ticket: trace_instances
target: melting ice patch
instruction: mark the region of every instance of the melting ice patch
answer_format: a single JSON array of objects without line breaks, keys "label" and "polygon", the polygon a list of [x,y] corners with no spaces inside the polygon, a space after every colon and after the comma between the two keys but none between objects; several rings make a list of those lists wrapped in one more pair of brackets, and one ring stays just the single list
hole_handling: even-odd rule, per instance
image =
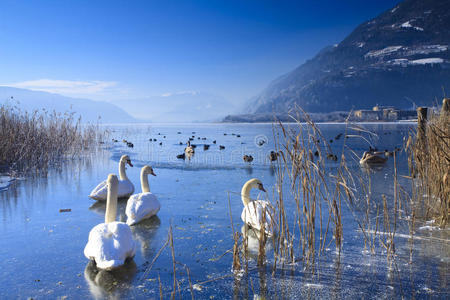
[{"label": "melting ice patch", "polygon": [[13,180],[11,177],[7,176],[0,176],[0,191],[2,191],[7,190]]}]

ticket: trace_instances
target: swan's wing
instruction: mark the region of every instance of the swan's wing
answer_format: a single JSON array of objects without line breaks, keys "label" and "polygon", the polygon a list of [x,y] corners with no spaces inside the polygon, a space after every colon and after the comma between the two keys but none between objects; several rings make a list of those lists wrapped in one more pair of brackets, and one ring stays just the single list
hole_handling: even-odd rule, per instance
[{"label": "swan's wing", "polygon": [[155,195],[149,192],[147,193],[141,193],[132,195],[129,199],[126,206],[127,224],[129,225],[133,225],[141,221],[142,219],[149,218],[154,215],[159,211],[161,206]]},{"label": "swan's wing", "polygon": [[276,218],[274,209],[267,201],[259,200],[249,202],[249,204],[245,206],[241,214],[241,220],[255,229],[260,230],[263,223],[264,223],[265,232],[269,234],[273,233],[276,227],[275,218]]},{"label": "swan's wing", "polygon": [[89,235],[89,239],[87,245],[85,246],[84,253],[87,258],[95,260],[98,268],[103,269],[109,269],[123,265],[126,259],[135,255],[135,243],[132,237],[131,229],[125,223],[119,222],[113,222],[109,223],[103,223],[99,224],[92,229]]},{"label": "swan's wing", "polygon": [[134,187],[133,183],[129,180],[128,179],[126,180],[119,180],[118,195],[119,198],[123,198],[128,197],[134,193]]},{"label": "swan's wing", "polygon": [[106,180],[104,180],[95,187],[91,192],[89,196],[89,197],[93,199],[102,201],[106,201],[107,195],[107,185]]}]

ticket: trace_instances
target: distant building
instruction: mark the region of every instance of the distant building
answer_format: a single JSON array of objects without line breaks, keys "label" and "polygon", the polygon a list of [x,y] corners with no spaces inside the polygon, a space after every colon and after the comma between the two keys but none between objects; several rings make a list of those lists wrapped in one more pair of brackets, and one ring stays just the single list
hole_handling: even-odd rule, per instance
[{"label": "distant building", "polygon": [[354,111],[354,116],[358,119],[366,121],[375,121],[380,120],[380,114],[378,111],[370,110],[358,110]]},{"label": "distant building", "polygon": [[373,107],[372,110],[375,111],[393,110],[395,110],[395,107],[393,106],[381,106],[377,105]]},{"label": "distant building", "polygon": [[370,110],[358,110],[354,111],[354,116],[356,120],[363,121],[377,121],[381,120],[388,121],[393,121],[405,119],[410,119],[418,117],[415,110],[400,110],[392,106],[384,106],[376,105]]}]

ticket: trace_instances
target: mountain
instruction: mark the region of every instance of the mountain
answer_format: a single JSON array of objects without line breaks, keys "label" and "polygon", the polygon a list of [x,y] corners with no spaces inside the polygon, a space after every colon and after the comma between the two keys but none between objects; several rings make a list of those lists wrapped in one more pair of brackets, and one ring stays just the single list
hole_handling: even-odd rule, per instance
[{"label": "mountain", "polygon": [[225,99],[219,96],[204,92],[186,91],[187,92],[170,93],[159,96],[150,96],[145,98],[137,99],[116,100],[113,103],[122,108],[130,114],[137,118],[154,122],[181,122],[204,121],[218,121],[225,115],[234,111],[235,109],[233,105]]},{"label": "mountain", "polygon": [[5,103],[16,104],[21,110],[28,111],[46,109],[47,111],[66,112],[74,112],[77,119],[80,115],[82,123],[96,123],[100,118],[100,122],[105,123],[121,123],[136,122],[136,120],[120,108],[112,104],[104,102],[85,99],[72,98],[56,94],[2,86],[0,86],[0,105]]},{"label": "mountain", "polygon": [[414,103],[420,105],[431,105],[444,96],[444,91],[450,94],[450,0],[407,0],[375,18],[360,25],[338,45],[325,48],[313,58],[297,68],[273,81],[264,91],[249,103],[246,113],[286,113],[297,104],[308,112],[348,111],[353,108],[370,108],[376,105],[391,105],[401,108],[409,108]]}]

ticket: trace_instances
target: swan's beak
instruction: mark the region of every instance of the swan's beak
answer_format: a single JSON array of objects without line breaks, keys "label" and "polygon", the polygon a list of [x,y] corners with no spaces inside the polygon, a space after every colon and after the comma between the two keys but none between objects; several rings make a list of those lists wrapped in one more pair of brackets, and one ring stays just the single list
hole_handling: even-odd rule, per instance
[{"label": "swan's beak", "polygon": [[154,173],[153,169],[150,173],[151,175],[156,176],[158,176]]},{"label": "swan's beak", "polygon": [[258,188],[262,191],[265,192],[267,192],[264,188],[262,184],[261,185],[260,184]]},{"label": "swan's beak", "polygon": [[127,160],[127,163],[132,167],[133,167],[133,163],[132,165],[131,160]]}]

